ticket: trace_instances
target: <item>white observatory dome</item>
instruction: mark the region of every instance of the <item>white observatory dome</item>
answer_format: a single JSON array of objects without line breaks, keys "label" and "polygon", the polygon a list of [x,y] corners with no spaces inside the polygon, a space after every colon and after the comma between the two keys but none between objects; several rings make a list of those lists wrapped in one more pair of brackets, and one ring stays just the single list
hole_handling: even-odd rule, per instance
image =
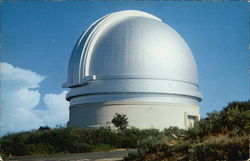
[{"label": "white observatory dome", "polygon": [[111,121],[115,113],[127,114],[129,125],[141,128],[158,128],[162,129],[169,126],[177,126],[181,128],[186,128],[193,125],[193,122],[199,118],[199,108],[198,103],[201,99],[201,95],[198,91],[197,72],[194,58],[188,46],[180,35],[169,26],[164,23],[158,18],[145,12],[128,10],[110,14],[98,20],[91,25],[79,39],[74,48],[70,59],[68,71],[68,81],[63,86],[71,89],[67,96],[67,100],[70,101],[70,116],[69,125],[84,127],[92,127],[106,125]]}]

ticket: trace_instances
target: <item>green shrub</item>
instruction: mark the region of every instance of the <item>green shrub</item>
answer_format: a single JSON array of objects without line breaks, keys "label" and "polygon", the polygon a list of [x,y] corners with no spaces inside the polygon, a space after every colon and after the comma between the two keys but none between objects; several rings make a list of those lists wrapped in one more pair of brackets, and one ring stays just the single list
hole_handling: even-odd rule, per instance
[{"label": "green shrub", "polygon": [[243,107],[235,105],[236,106],[233,106],[229,104],[230,106],[224,109],[221,114],[222,120],[224,125],[223,126],[229,131],[234,131],[233,134],[234,135],[245,135],[250,132],[250,112],[249,108],[244,109]]},{"label": "green shrub", "polygon": [[139,153],[143,155],[144,154],[145,154],[151,150],[159,141],[161,138],[158,136],[159,137],[155,136],[150,136],[146,138],[141,140],[138,140],[137,144],[138,150]]},{"label": "green shrub", "polygon": [[248,137],[234,138],[227,138],[227,137],[217,141],[213,140],[209,140],[192,146],[190,146],[189,153],[189,159],[190,161],[203,160],[209,161],[218,160],[246,160],[248,157],[248,145],[249,145],[248,141]]}]

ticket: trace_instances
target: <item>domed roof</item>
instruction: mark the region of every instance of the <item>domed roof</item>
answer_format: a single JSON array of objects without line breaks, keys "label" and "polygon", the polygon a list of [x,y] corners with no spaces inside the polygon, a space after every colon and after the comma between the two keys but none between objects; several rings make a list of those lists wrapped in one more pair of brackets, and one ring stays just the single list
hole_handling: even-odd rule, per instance
[{"label": "domed roof", "polygon": [[[198,87],[197,82],[197,74],[195,62],[191,51],[186,43],[180,35],[168,25],[162,22],[159,18],[144,12],[131,10],[116,12],[105,16],[93,23],[80,38],[74,48],[70,59],[68,71],[68,81],[63,86],[71,88],[79,86],[83,86],[91,80],[96,79],[124,79],[143,79],[170,80],[178,82],[184,82]],[[189,91],[187,95],[191,95],[200,98],[201,96],[198,91],[195,90]]]}]

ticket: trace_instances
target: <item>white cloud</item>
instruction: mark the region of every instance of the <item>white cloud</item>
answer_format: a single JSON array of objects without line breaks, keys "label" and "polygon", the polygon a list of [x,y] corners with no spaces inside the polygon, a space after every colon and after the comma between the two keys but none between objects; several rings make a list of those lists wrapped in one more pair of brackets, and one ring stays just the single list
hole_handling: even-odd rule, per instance
[{"label": "white cloud", "polygon": [[43,100],[47,108],[48,109],[40,110],[33,109],[39,104],[41,95],[38,89],[39,85],[45,78],[45,77],[38,74],[29,70],[22,69],[17,67],[13,67],[11,64],[5,63],[0,63],[0,67],[1,71],[0,76],[1,85],[0,106],[0,136],[5,134],[9,132],[16,132],[26,130],[36,129],[40,126],[44,126],[48,125],[52,127],[59,124],[65,124],[68,120],[68,103],[65,99],[66,91],[62,91],[62,93],[58,94],[45,94]]},{"label": "white cloud", "polygon": [[18,86],[16,87],[29,88],[35,88],[39,87],[39,83],[43,80],[45,79],[45,77],[38,74],[29,70],[25,70],[17,67],[13,67],[11,64],[5,63],[0,63],[1,75],[1,80],[6,81],[8,81],[8,83],[15,83],[13,84]]},{"label": "white cloud", "polygon": [[57,125],[62,125],[66,124],[69,119],[69,102],[68,102],[65,100],[67,91],[63,91],[59,94],[55,94],[49,93],[51,94],[46,94],[43,99],[45,104],[48,109],[46,110],[37,110],[36,113],[43,119],[44,123],[50,127],[53,127]]},{"label": "white cloud", "polygon": [[0,76],[1,74],[1,118],[0,122],[1,128],[0,134],[2,135],[8,132],[13,132],[25,130],[28,130],[39,127],[41,125],[43,125],[43,121],[33,113],[30,109],[38,105],[40,100],[40,94],[38,90],[34,90],[34,88],[39,87],[39,84],[45,77],[37,74],[33,72],[19,68],[14,67],[10,64],[6,63],[0,63],[1,71]]}]

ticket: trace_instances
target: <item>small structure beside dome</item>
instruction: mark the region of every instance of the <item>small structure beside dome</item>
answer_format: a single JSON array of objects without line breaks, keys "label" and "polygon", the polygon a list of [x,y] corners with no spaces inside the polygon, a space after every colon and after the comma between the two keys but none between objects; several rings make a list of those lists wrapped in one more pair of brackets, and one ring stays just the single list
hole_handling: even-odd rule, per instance
[{"label": "small structure beside dome", "polygon": [[141,11],[128,10],[119,12],[112,13],[101,18],[92,24],[79,39],[74,48],[69,62],[68,73],[68,80],[63,86],[71,89],[67,96],[67,100],[70,101],[70,117],[68,125],[83,127],[94,127],[108,125],[116,113],[124,114],[128,117],[129,125],[140,128],[154,128],[163,129],[170,126],[176,126],[180,128],[187,128],[192,125],[199,117],[199,107],[198,103],[202,97],[198,90],[198,85],[196,65],[191,51],[186,43],[178,33],[155,16]]}]

